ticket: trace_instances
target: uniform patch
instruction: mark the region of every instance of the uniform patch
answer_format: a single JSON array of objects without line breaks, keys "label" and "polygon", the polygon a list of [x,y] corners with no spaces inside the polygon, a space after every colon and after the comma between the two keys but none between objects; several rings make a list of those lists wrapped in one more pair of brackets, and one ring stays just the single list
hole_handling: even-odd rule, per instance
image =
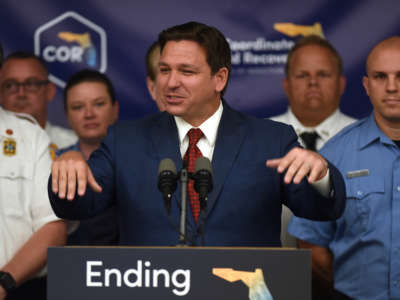
[{"label": "uniform patch", "polygon": [[56,144],[52,143],[51,143],[49,147],[50,154],[51,158],[53,161],[55,160],[57,156],[56,155],[56,151],[58,148]]},{"label": "uniform patch", "polygon": [[16,142],[15,140],[11,138],[8,138],[3,141],[3,154],[7,156],[12,156],[16,154]]}]

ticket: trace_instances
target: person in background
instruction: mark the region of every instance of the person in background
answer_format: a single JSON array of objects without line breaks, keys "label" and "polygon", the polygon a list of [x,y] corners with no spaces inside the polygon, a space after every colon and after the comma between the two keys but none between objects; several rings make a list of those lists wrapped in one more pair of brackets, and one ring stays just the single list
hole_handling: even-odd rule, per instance
[{"label": "person in background", "polygon": [[157,87],[156,82],[158,71],[158,65],[160,57],[160,47],[157,41],[151,45],[146,54],[146,81],[147,87],[152,98],[155,102],[159,110],[160,111],[164,111],[165,107],[161,99],[159,88]]},{"label": "person in background", "polygon": [[[109,78],[104,74],[94,70],[86,69],[74,74],[68,81],[64,90],[64,105],[68,121],[71,127],[77,135],[79,139],[77,143],[67,148],[61,149],[58,154],[73,150],[80,151],[85,159],[88,160],[92,152],[99,147],[102,140],[106,135],[108,127],[118,120],[119,105],[116,99],[114,88]],[[118,242],[118,226],[115,206],[114,205],[101,214],[95,217],[80,221],[78,228],[68,236],[68,245],[116,245]]]},{"label": "person in background", "polygon": [[51,124],[48,120],[48,106],[55,96],[56,92],[56,87],[48,78],[48,70],[44,61],[40,58],[31,53],[18,51],[10,54],[5,59],[0,80],[0,84],[2,87],[0,95],[0,104],[4,109],[20,113],[25,113],[31,115],[46,132],[50,138],[51,144],[51,148],[55,150],[69,146],[77,142],[77,138],[72,130]]},{"label": "person in background", "polygon": [[[25,117],[5,110],[0,107],[0,140],[1,144],[0,163],[1,168],[0,179],[0,300],[46,299],[46,276],[45,267],[48,247],[65,245],[66,236],[66,224],[56,217],[50,206],[46,193],[48,176],[50,172],[51,160],[49,152],[49,140],[45,132],[38,126]],[[1,90],[9,88],[6,86],[0,85]],[[0,54],[2,54],[2,49],[0,44]]]},{"label": "person in background", "polygon": [[[329,139],[345,127],[356,120],[340,112],[339,107],[346,83],[343,73],[342,60],[339,54],[329,41],[317,35],[310,35],[297,40],[289,52],[285,68],[285,77],[283,81],[283,87],[288,99],[289,105],[288,110],[284,114],[273,117],[270,119],[292,125],[299,137],[299,141],[305,148],[316,151],[320,149]],[[296,239],[286,232],[292,213],[285,205],[282,209],[282,219],[281,238],[283,247],[297,247]],[[327,298],[333,281],[320,282],[317,276],[313,276],[313,299]]]},{"label": "person in background", "polygon": [[362,82],[373,107],[373,111],[370,116],[349,126],[328,141],[321,150],[322,154],[339,168],[345,180],[347,203],[343,216],[336,221],[326,222],[316,222],[294,217],[289,225],[289,232],[299,239],[299,246],[312,249],[313,268],[322,276],[330,276],[333,272],[335,292],[333,299],[381,300],[400,299],[400,271],[398,267],[400,260],[399,218],[400,210],[400,160],[400,37],[396,36],[379,42],[369,54],[366,63],[366,75]]}]

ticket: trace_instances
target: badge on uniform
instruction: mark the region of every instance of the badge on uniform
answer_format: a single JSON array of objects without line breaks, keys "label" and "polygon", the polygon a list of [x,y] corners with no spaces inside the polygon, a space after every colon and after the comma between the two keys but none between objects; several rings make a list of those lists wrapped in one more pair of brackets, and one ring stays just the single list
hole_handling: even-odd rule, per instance
[{"label": "badge on uniform", "polygon": [[364,169],[360,170],[350,171],[346,173],[346,176],[348,179],[358,177],[364,176],[368,176],[370,173],[369,169]]},{"label": "badge on uniform", "polygon": [[54,161],[56,158],[57,157],[56,152],[58,148],[56,144],[52,143],[51,143],[49,147],[50,155],[52,160]]},{"label": "badge on uniform", "polygon": [[12,156],[16,154],[16,142],[14,139],[10,138],[6,138],[3,142],[3,154],[8,156]]}]

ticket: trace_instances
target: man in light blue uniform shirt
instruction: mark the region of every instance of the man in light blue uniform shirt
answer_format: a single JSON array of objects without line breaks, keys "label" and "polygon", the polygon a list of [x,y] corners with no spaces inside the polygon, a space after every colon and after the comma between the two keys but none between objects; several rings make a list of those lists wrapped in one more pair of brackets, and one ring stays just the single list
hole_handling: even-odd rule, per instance
[{"label": "man in light blue uniform shirt", "polygon": [[366,66],[367,74],[363,79],[363,84],[374,108],[372,115],[348,127],[329,141],[321,151],[321,154],[337,166],[345,179],[347,202],[345,212],[338,220],[330,222],[315,222],[295,217],[289,225],[289,232],[298,238],[301,246],[316,249],[313,253],[313,268],[328,273],[333,269],[335,288],[339,294],[333,299],[367,299],[371,300],[400,299],[400,124],[400,37],[394,37],[381,42],[373,48],[368,57]]}]

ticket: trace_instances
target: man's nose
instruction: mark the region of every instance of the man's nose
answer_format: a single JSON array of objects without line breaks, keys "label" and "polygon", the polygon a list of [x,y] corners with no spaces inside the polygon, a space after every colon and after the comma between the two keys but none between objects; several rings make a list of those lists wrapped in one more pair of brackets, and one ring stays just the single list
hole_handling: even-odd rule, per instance
[{"label": "man's nose", "polygon": [[167,83],[169,88],[175,88],[179,86],[180,84],[180,78],[179,74],[175,71],[171,71],[168,78],[168,82]]},{"label": "man's nose", "polygon": [[389,76],[387,81],[386,88],[387,92],[391,93],[396,92],[399,90],[399,83],[400,85],[399,79],[395,76]]},{"label": "man's nose", "polygon": [[93,117],[94,115],[94,111],[92,106],[88,105],[86,107],[85,105],[84,112],[84,116],[87,118]]}]

